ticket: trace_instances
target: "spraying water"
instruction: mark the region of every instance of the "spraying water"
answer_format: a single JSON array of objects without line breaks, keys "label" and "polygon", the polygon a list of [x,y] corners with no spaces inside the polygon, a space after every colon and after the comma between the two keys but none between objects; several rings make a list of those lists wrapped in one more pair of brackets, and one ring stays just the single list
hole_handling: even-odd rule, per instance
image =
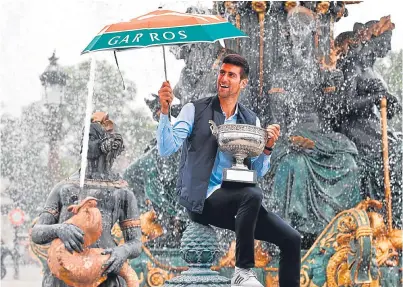
[{"label": "spraying water", "polygon": [[87,99],[85,119],[84,135],[83,140],[83,147],[81,160],[80,177],[80,188],[83,188],[85,178],[87,162],[88,145],[89,139],[89,133],[91,117],[92,109],[92,100],[94,89],[95,77],[95,73],[96,63],[94,55],[92,53],[90,61],[90,76],[89,81],[87,85],[88,90]]}]

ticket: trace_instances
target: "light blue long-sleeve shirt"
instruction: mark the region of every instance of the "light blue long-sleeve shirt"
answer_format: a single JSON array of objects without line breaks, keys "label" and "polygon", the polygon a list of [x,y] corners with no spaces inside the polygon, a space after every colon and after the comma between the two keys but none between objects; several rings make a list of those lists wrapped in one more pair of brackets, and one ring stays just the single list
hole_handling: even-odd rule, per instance
[{"label": "light blue long-sleeve shirt", "polygon": [[[160,156],[168,156],[176,152],[182,145],[185,139],[191,135],[194,124],[194,120],[195,108],[192,102],[184,105],[174,124],[172,126],[167,115],[161,113],[157,131],[157,146]],[[207,191],[206,192],[206,198],[210,196],[214,191],[221,187],[222,177],[224,168],[230,168],[233,162],[233,158],[231,154],[222,152],[218,150],[211,176]],[[263,153],[260,156],[251,158],[252,166],[254,170],[256,170],[258,177],[263,177],[267,172],[270,166],[270,156]],[[233,124],[237,122],[238,108],[236,106],[236,111],[231,117],[227,118],[224,112],[225,121],[224,124]],[[260,127],[260,122],[257,117],[256,125]]]}]

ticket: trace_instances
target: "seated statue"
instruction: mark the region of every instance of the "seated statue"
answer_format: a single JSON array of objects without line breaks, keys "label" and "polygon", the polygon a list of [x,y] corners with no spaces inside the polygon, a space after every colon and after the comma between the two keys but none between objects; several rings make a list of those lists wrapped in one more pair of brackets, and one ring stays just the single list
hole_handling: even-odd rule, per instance
[{"label": "seated statue", "polygon": [[289,221],[291,225],[304,235],[303,248],[310,247],[313,241],[339,212],[354,207],[361,199],[358,188],[357,175],[357,166],[355,160],[357,153],[356,147],[345,135],[331,131],[328,119],[336,116],[328,114],[329,101],[340,86],[342,76],[340,71],[321,71],[316,60],[312,36],[315,28],[315,21],[311,13],[304,7],[297,7],[289,11],[288,16],[292,46],[292,68],[286,72],[288,79],[293,79],[284,83],[283,91],[267,94],[271,108],[271,121],[281,124],[283,137],[277,144],[272,154],[269,174],[265,179],[267,193],[265,202],[270,209]]},{"label": "seated statue", "polygon": [[[387,116],[389,120],[395,116],[401,114],[401,106],[397,98],[389,92],[383,79],[374,69],[374,65],[377,58],[384,58],[391,49],[392,30],[394,26],[388,17],[384,17],[379,21],[370,21],[365,24],[355,23],[354,31],[344,32],[336,38],[336,45],[340,47],[345,46],[348,50],[338,63],[338,67],[344,72],[344,92],[340,94],[339,102],[342,116],[339,121],[338,129],[355,143],[359,152],[357,160],[360,171],[361,192],[363,196],[378,200],[384,200],[384,171],[382,149],[380,114],[380,99],[385,96],[387,100]],[[388,127],[389,155],[390,172],[393,198],[401,198],[402,176],[402,139],[397,136],[392,128]],[[402,206],[400,202],[393,201],[394,223],[401,227]]]},{"label": "seated statue", "polygon": [[[92,248],[104,251],[99,256],[99,260],[106,260],[105,255],[109,256],[102,266],[104,281],[98,286],[129,286],[127,282],[119,275],[123,266],[127,269],[126,261],[140,255],[141,249],[141,233],[138,207],[134,194],[129,190],[126,182],[122,180],[120,176],[112,173],[111,169],[114,161],[124,148],[122,136],[114,132],[114,125],[106,113],[97,112],[92,115],[89,136],[89,142],[84,186],[81,190],[79,183],[80,171],[59,183],[53,188],[46,201],[44,208],[32,230],[31,239],[35,244],[47,244],[59,240],[63,243],[63,248],[58,251],[62,252],[65,249],[74,255],[76,267],[71,270],[79,272],[85,267],[78,264],[94,264],[94,269],[97,261],[79,261],[80,256],[90,252]],[[98,222],[100,230],[96,240],[89,247],[87,251],[88,236],[98,232],[90,231],[76,223],[72,223],[74,213],[80,216],[79,206],[85,205],[85,201],[80,205],[76,204],[89,197],[94,198],[102,218],[102,223],[94,219],[94,224]],[[64,287],[71,286],[69,279],[61,280],[62,276],[56,277],[47,266],[44,273],[42,287]],[[111,233],[112,227],[118,222],[123,233],[124,241],[122,245],[117,246]],[[52,259],[52,244],[50,247],[48,262],[48,266]]]}]

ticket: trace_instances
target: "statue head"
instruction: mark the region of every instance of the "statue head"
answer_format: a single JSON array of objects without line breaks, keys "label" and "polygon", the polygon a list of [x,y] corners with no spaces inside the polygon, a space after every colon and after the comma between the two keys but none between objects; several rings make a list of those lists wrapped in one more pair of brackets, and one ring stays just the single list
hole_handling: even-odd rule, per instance
[{"label": "statue head", "polygon": [[356,37],[356,34],[352,31],[347,31],[339,34],[335,39],[334,44],[338,58],[337,64],[337,68],[345,69],[347,67],[344,65],[354,65],[358,58],[361,48],[361,44]]},{"label": "statue head", "polygon": [[339,53],[341,53],[345,55],[352,48],[357,48],[358,46],[358,41],[356,40],[356,36],[354,32],[352,31],[346,31],[341,33],[336,37],[334,41],[334,45],[339,51]]},{"label": "statue head", "polygon": [[375,52],[377,57],[380,58],[384,58],[388,53],[391,49],[392,31],[387,31],[377,36],[376,36],[371,39],[374,43],[375,47]]},{"label": "statue head", "polygon": [[187,61],[187,57],[190,52],[192,48],[195,44],[184,44],[182,45],[174,45],[169,48],[169,51],[174,55],[177,60],[185,60],[186,63]]},{"label": "statue head", "polygon": [[352,31],[344,32],[337,36],[334,43],[336,52],[340,60],[338,62],[338,67],[342,67],[346,64],[357,64],[362,67],[372,67],[374,64],[377,58],[384,58],[391,49],[391,45],[392,31],[395,26],[391,21],[389,16],[385,16],[378,20],[369,21],[365,24],[359,23],[355,23]]},{"label": "statue head", "polygon": [[364,24],[360,23],[355,23],[354,28],[354,32],[356,36],[360,41],[362,45],[362,49],[360,53],[360,57],[361,63],[365,66],[372,66],[375,62],[376,58],[384,58],[388,53],[391,49],[392,30],[394,29],[395,25],[391,21],[389,16],[385,16],[387,17],[382,17],[379,21],[377,20],[368,21],[368,22]]},{"label": "statue head", "polygon": [[159,121],[160,109],[159,97],[155,94],[151,94],[151,98],[150,99],[144,98],[145,102],[149,108],[152,113],[153,118],[155,121]]},{"label": "statue head", "polygon": [[122,139],[121,135],[115,132],[115,124],[109,119],[109,115],[104,112],[95,112],[91,118],[88,147],[86,177],[91,178],[104,178],[106,179],[112,176],[111,171],[112,166],[115,160],[121,153],[124,149],[123,139]]},{"label": "statue head", "polygon": [[365,67],[372,67],[375,62],[376,58],[375,47],[371,41],[371,39],[372,35],[369,35],[368,27],[376,21],[370,21],[365,24],[359,23],[355,23],[354,26],[353,30],[355,34],[356,39],[357,38],[360,45],[360,51],[359,49],[358,59],[361,65]]},{"label": "statue head", "polygon": [[314,45],[314,33],[316,29],[316,24],[313,12],[311,10],[301,6],[297,6],[288,12],[287,19],[288,27],[289,25],[290,38],[292,46],[293,63],[299,67],[304,67],[308,69],[312,69],[315,62]]},{"label": "statue head", "polygon": [[298,6],[289,11],[287,17],[287,21],[289,26],[290,32],[290,36],[294,46],[302,46],[304,42],[312,38],[312,33],[316,28],[315,20],[313,12],[309,9],[304,7]]}]

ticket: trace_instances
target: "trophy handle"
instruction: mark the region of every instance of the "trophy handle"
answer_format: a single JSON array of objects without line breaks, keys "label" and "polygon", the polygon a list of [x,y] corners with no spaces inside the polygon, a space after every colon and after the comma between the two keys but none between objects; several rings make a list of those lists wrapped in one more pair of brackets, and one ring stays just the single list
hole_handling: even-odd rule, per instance
[{"label": "trophy handle", "polygon": [[214,121],[213,120],[209,120],[210,128],[211,131],[214,136],[217,136],[218,132],[218,128]]}]

